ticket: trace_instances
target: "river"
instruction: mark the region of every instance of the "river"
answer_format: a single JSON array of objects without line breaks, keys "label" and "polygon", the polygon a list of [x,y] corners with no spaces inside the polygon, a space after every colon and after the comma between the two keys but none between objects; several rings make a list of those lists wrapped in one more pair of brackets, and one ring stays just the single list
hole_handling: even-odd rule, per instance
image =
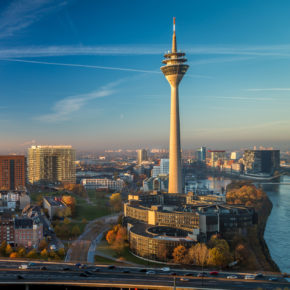
[{"label": "river", "polygon": [[[264,237],[270,252],[271,256],[282,272],[290,273],[290,176],[281,176],[280,181],[276,183],[262,182],[261,183],[263,189],[267,194],[271,201],[273,206],[270,216],[269,216],[265,230]],[[201,181],[212,190],[220,191],[222,187],[226,188],[226,185],[230,183],[230,179],[226,178],[216,178],[210,177],[207,179]]]}]

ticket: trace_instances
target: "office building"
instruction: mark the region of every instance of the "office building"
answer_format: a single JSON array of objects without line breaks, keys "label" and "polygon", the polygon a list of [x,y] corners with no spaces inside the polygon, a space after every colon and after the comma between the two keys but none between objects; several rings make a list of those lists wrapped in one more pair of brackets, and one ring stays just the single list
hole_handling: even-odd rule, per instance
[{"label": "office building", "polygon": [[161,159],[160,161],[160,165],[158,166],[154,166],[152,170],[152,177],[157,177],[159,175],[168,175],[169,173],[169,159]]},{"label": "office building", "polygon": [[206,160],[206,147],[201,147],[197,149],[196,152],[196,160],[199,162],[205,162]]},{"label": "office building", "polygon": [[75,183],[76,179],[75,158],[75,150],[70,146],[32,146],[28,150],[28,179],[30,183],[51,183],[55,184],[64,183]]},{"label": "office building", "polygon": [[210,153],[210,166],[215,167],[222,166],[226,158],[226,152],[223,150],[211,150],[207,151]]},{"label": "office building", "polygon": [[169,177],[169,186],[168,193],[182,193],[183,189],[182,169],[181,158],[180,133],[179,101],[179,95],[178,90],[179,84],[186,72],[189,66],[184,63],[188,60],[185,57],[185,53],[179,52],[178,53],[177,46],[175,28],[175,19],[174,17],[173,30],[172,47],[171,51],[164,55],[165,59],[162,61],[165,65],[161,67],[163,73],[170,85],[171,89],[171,101],[170,124],[170,134],[169,157],[170,162]]},{"label": "office building", "polygon": [[147,151],[144,149],[141,149],[137,150],[137,161],[139,165],[142,164],[143,161],[147,161],[148,160]]},{"label": "office building", "polygon": [[280,168],[280,150],[245,150],[243,158],[244,170],[245,174],[262,174],[273,175],[274,172]]},{"label": "office building", "polygon": [[25,188],[25,181],[26,177],[25,170],[26,166],[25,165],[25,156],[19,155],[8,155],[4,156],[0,156],[0,190],[24,190]]},{"label": "office building", "polygon": [[124,180],[120,179],[120,178],[116,180],[112,179],[104,178],[101,178],[97,179],[83,179],[81,180],[81,184],[87,189],[105,189],[116,190],[120,191],[125,187],[125,183]]}]

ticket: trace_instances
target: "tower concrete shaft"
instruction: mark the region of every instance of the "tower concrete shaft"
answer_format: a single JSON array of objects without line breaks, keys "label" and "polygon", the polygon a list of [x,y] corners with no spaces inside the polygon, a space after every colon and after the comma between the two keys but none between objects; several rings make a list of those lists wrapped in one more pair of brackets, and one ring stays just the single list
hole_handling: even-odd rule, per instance
[{"label": "tower concrete shaft", "polygon": [[179,95],[178,90],[179,84],[187,70],[189,66],[183,63],[187,61],[185,57],[185,53],[177,52],[177,46],[175,30],[175,19],[174,17],[173,30],[172,47],[172,51],[164,55],[165,59],[162,61],[165,65],[161,67],[162,71],[169,83],[171,87],[171,100],[170,123],[170,134],[169,157],[169,184],[168,193],[182,193],[182,170],[181,157],[180,134],[180,128],[179,105]]}]

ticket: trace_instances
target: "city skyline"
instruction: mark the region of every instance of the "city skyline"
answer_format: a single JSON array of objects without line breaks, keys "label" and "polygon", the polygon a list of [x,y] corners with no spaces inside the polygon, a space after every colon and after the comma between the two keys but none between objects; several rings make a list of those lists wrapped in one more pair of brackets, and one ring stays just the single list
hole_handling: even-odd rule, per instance
[{"label": "city skyline", "polygon": [[132,148],[155,147],[168,148],[170,99],[168,85],[159,69],[160,60],[170,45],[171,22],[174,15],[178,20],[177,33],[180,49],[187,52],[188,64],[192,67],[181,84],[182,96],[180,104],[182,145],[184,149],[195,148],[205,145],[210,148],[223,148],[252,147],[258,145],[286,148],[290,138],[285,136],[290,127],[288,112],[290,87],[288,83],[289,77],[290,36],[288,35],[290,2],[279,0],[280,6],[268,1],[245,1],[241,2],[223,1],[183,1],[179,7],[172,5],[158,7],[152,0],[141,6],[126,0],[122,4],[111,1],[43,1],[25,1],[2,1],[0,5],[0,44],[0,72],[1,82],[0,131],[3,137],[0,148],[0,152],[16,152],[23,151],[32,144],[70,144],[78,150],[88,150],[108,148]]}]

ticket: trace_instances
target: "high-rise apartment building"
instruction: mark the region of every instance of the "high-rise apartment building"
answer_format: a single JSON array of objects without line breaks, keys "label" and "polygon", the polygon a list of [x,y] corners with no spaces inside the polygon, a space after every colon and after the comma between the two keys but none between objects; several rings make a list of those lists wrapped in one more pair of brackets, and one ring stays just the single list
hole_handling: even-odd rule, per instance
[{"label": "high-rise apartment building", "polygon": [[165,65],[160,68],[169,83],[171,88],[171,98],[170,121],[170,133],[169,156],[170,161],[169,176],[169,184],[168,193],[183,193],[183,185],[182,170],[181,157],[180,134],[179,100],[179,93],[178,91],[179,85],[189,66],[185,63],[187,60],[184,53],[177,50],[177,45],[175,29],[175,17],[174,19],[173,28],[172,47],[171,51],[164,55],[165,59],[162,61]]},{"label": "high-rise apartment building", "polygon": [[226,152],[223,150],[211,150],[207,151],[210,153],[210,164],[212,167],[221,166],[226,158]]},{"label": "high-rise apartment building", "polygon": [[201,147],[197,149],[196,152],[196,157],[197,161],[201,162],[205,162],[206,160],[206,147]]},{"label": "high-rise apartment building", "polygon": [[75,183],[76,179],[75,158],[75,150],[70,146],[32,146],[28,150],[28,179],[30,183],[44,183]]},{"label": "high-rise apartment building", "polygon": [[25,170],[26,166],[25,165],[25,156],[19,155],[9,155],[5,156],[0,156],[0,190],[23,190],[25,187],[25,181],[26,177]]},{"label": "high-rise apartment building", "polygon": [[245,150],[243,158],[244,168],[245,173],[250,174],[258,174],[262,173],[271,175],[277,170],[280,168],[280,150]]},{"label": "high-rise apartment building", "polygon": [[144,149],[141,149],[137,150],[137,160],[138,164],[142,164],[143,161],[147,161],[148,160],[147,151]]}]

